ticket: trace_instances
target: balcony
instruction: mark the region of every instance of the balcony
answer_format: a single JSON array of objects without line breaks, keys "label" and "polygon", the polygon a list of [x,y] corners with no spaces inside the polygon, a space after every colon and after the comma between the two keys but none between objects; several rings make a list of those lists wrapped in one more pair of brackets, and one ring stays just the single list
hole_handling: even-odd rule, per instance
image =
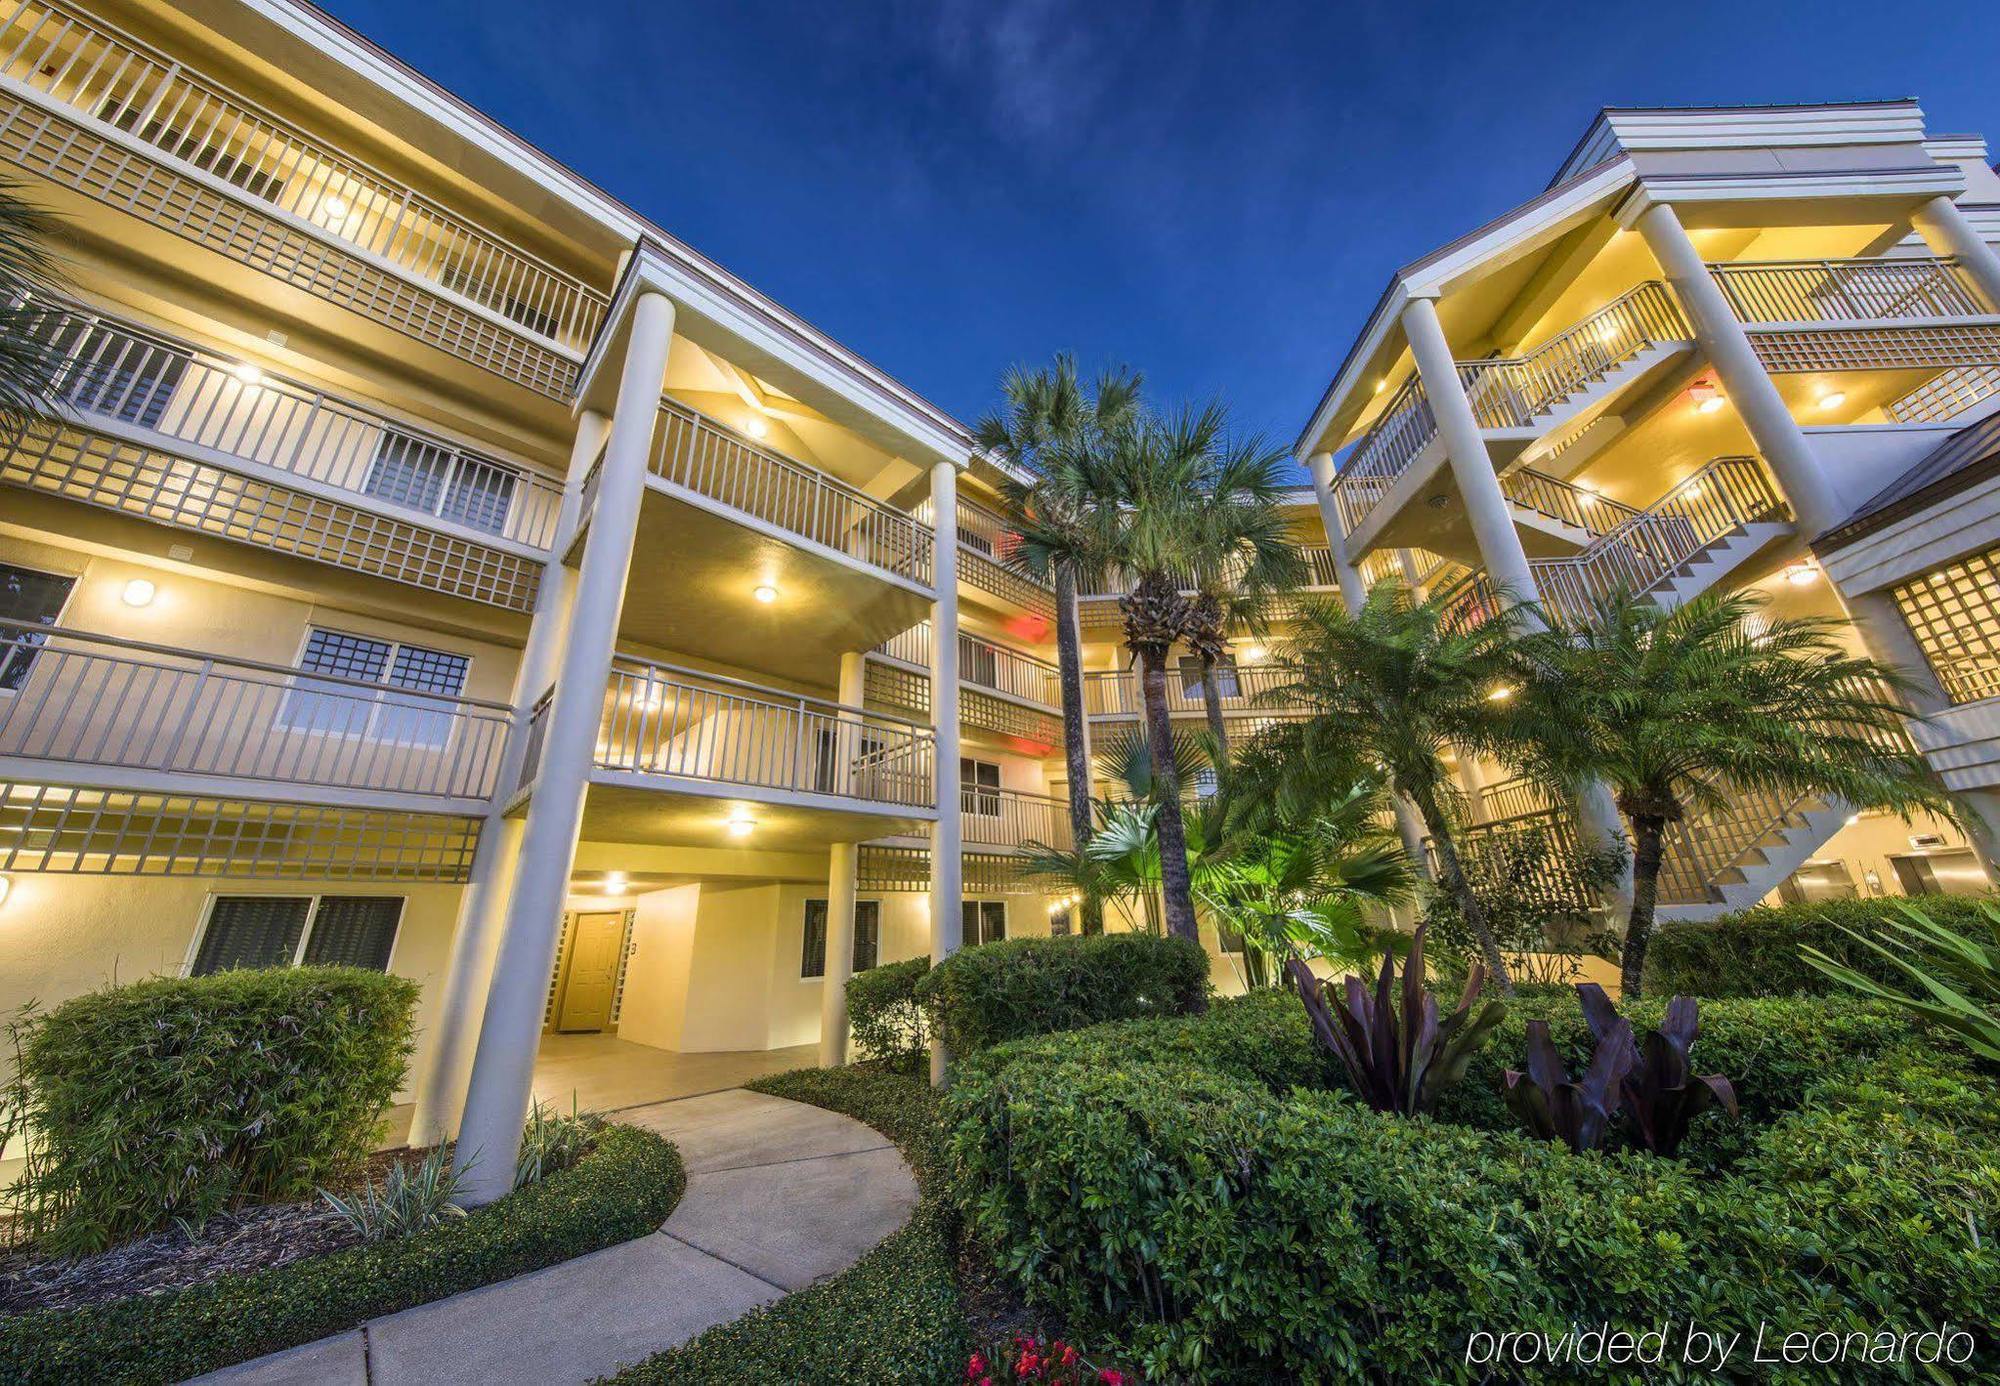
[{"label": "balcony", "polygon": [[[1295,681],[1295,672],[1278,665],[1252,665],[1217,669],[1221,706],[1225,717],[1260,717],[1274,720],[1296,715],[1300,710],[1273,704],[1270,700],[1275,691]],[[1085,707],[1092,719],[1139,718],[1145,710],[1138,673],[1129,670],[1093,671],[1084,673]],[[1206,715],[1201,683],[1170,669],[1166,682],[1166,704],[1172,717],[1202,717]]]},{"label": "balcony", "polygon": [[[991,733],[1023,752],[1040,755],[1062,741],[1060,673],[1053,664],[961,632],[958,639],[961,727]],[[929,716],[930,623],[925,621],[871,650],[866,689],[869,700],[899,707],[920,718]]]},{"label": "balcony", "polygon": [[[582,833],[587,839],[698,846],[803,847],[920,831],[922,822],[935,817],[934,740],[930,730],[914,722],[693,669],[619,656],[607,685]],[[537,773],[549,700],[546,696],[531,715],[522,787],[530,787]]]},{"label": "balcony", "polygon": [[48,0],[6,6],[0,38],[0,157],[339,306],[558,400],[568,398],[579,359],[604,317],[606,298],[577,279],[295,127],[100,19]]},{"label": "balcony", "polygon": [[515,610],[528,610],[555,527],[562,492],[555,483],[383,414],[76,305],[48,301],[27,330],[65,361],[55,387],[71,418],[37,427],[0,464],[0,481],[145,518]]},{"label": "balcony", "polygon": [[105,636],[0,620],[0,776],[106,789],[163,791],[432,812],[484,813],[512,721],[507,706]]},{"label": "balcony", "polygon": [[[1052,590],[1010,565],[1009,560],[1019,540],[1003,516],[974,502],[961,498],[958,503],[957,532],[961,583],[997,601],[1002,609],[1021,609],[1052,620],[1055,612]],[[927,501],[917,508],[917,515],[927,523],[931,510]]]},{"label": "balcony", "polygon": [[[1939,373],[1974,371],[2000,363],[2000,312],[1987,303],[1969,274],[1954,258],[1889,257],[1830,261],[1714,263],[1707,267],[1772,374],[1858,370],[1911,372],[1909,390],[1922,392]],[[1935,403],[1920,397],[1907,406],[1898,401],[1887,407],[1898,416],[1920,412]]]},{"label": "balcony", "polygon": [[982,787],[964,787],[961,792],[961,821],[962,843],[965,849],[992,848],[1016,851],[1026,848],[1031,842],[1067,851],[1073,841],[1068,801],[1054,796]]},{"label": "balcony", "polygon": [[[678,402],[662,399],[649,458],[649,473],[621,628],[634,641],[806,682],[829,682],[843,651],[872,649],[926,617],[932,600],[932,531],[915,516],[876,499],[837,479],[750,441]],[[582,482],[585,522],[596,505],[597,467]],[[755,598],[759,587],[771,589],[772,601]]]}]

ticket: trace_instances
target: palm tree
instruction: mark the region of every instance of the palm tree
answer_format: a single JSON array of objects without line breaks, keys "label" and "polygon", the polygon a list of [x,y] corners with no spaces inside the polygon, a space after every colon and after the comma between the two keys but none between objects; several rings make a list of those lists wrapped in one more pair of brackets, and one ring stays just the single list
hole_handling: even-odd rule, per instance
[{"label": "palm tree", "polygon": [[[1088,390],[1080,382],[1074,356],[1064,352],[1047,368],[1031,371],[1015,366],[1002,380],[1003,407],[981,418],[974,428],[976,442],[986,453],[1028,474],[1028,481],[1009,480],[1002,489],[1008,510],[1024,537],[1008,561],[1054,588],[1059,680],[1071,826],[1077,851],[1082,851],[1094,831],[1076,597],[1082,519],[1042,482],[1048,452],[1054,447],[1067,451],[1098,449],[1112,432],[1130,425],[1136,410],[1143,379],[1127,368],[1107,369]],[[1101,911],[1094,896],[1085,894],[1082,923],[1084,933],[1101,932]]]},{"label": "palm tree", "polygon": [[[1078,517],[1072,551],[1079,577],[1101,579],[1116,574],[1130,578],[1132,587],[1120,600],[1126,644],[1139,669],[1145,728],[1163,784],[1157,798],[1166,922],[1169,933],[1197,940],[1178,781],[1172,778],[1172,731],[1166,696],[1167,656],[1190,630],[1189,598],[1183,594],[1191,575],[1227,571],[1250,592],[1296,587],[1303,563],[1282,515],[1285,453],[1256,438],[1230,440],[1225,409],[1214,404],[1165,416],[1143,414],[1105,438],[1103,447],[1049,449],[1043,479],[1058,513]],[[1024,548],[1050,543],[1032,522],[1023,528]]]},{"label": "palm tree", "polygon": [[1518,674],[1516,650],[1524,619],[1518,608],[1497,602],[1484,619],[1463,620],[1455,594],[1447,592],[1420,601],[1397,579],[1387,577],[1373,586],[1361,608],[1350,614],[1336,601],[1303,602],[1300,625],[1281,650],[1281,662],[1292,671],[1292,682],[1271,695],[1310,710],[1294,734],[1304,767],[1325,761],[1348,772],[1357,765],[1370,766],[1416,805],[1430,831],[1441,887],[1452,897],[1479,943],[1487,970],[1504,992],[1512,994],[1512,979],[1461,863],[1453,827],[1455,799],[1443,758],[1446,748],[1504,751],[1508,726],[1492,694]]},{"label": "palm tree", "polygon": [[1622,984],[1626,997],[1640,996],[1668,827],[1749,791],[1788,797],[1823,795],[1856,807],[1951,812],[1941,789],[1907,741],[1895,692],[1909,685],[1898,672],[1843,650],[1836,623],[1825,618],[1764,619],[1762,594],[1709,592],[1669,611],[1624,589],[1606,595],[1576,624],[1550,619],[1547,630],[1522,641],[1522,696],[1513,700],[1515,757],[1532,776],[1573,791],[1594,779],[1608,785],[1633,837],[1633,898],[1623,947]]},{"label": "palm tree", "polygon": [[59,292],[60,264],[47,245],[59,231],[56,218],[21,197],[15,186],[0,181],[0,446],[12,451],[31,424],[63,410],[56,384],[67,359],[55,346],[50,327],[50,294]]}]

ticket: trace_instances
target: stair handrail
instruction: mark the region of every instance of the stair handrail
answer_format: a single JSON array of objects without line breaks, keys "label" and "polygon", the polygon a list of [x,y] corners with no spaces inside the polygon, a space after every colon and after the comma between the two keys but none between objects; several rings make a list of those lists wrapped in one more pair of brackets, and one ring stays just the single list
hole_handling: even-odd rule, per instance
[{"label": "stair handrail", "polygon": [[1621,523],[1642,513],[1635,508],[1531,467],[1521,467],[1501,477],[1501,489],[1508,499],[1521,507],[1593,535],[1602,536]]},{"label": "stair handrail", "polygon": [[1413,371],[1391,397],[1372,426],[1341,467],[1334,488],[1346,531],[1351,534],[1437,432],[1436,422],[1421,377]]},{"label": "stair handrail", "polygon": [[1481,428],[1493,429],[1527,427],[1556,400],[1571,393],[1647,349],[1663,342],[1692,340],[1694,333],[1672,292],[1659,280],[1646,280],[1541,344],[1517,356],[1458,362],[1458,374]]},{"label": "stair handrail", "polygon": [[1719,539],[1752,523],[1784,515],[1784,501],[1758,459],[1743,455],[1717,457],[1677,483],[1652,505],[1636,512],[1572,558],[1534,559],[1530,564],[1545,604],[1559,610],[1568,602],[1583,607],[1621,584],[1638,593],[1651,591],[1668,574]]}]

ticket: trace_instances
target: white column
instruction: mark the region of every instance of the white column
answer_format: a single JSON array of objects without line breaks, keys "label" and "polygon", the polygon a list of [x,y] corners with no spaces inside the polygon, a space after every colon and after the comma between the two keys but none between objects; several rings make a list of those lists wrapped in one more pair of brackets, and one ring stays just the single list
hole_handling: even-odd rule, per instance
[{"label": "white column", "polygon": [[1407,859],[1416,875],[1425,880],[1434,880],[1429,856],[1423,845],[1427,832],[1422,815],[1410,800],[1391,785],[1389,795],[1396,822],[1399,838]]},{"label": "white column", "polygon": [[[525,758],[528,718],[536,701],[550,687],[566,636],[576,579],[555,546],[539,580],[533,617],[512,690],[513,724],[499,770],[495,797],[485,820],[461,902],[427,1064],[418,1081],[410,1140],[416,1146],[431,1145],[454,1135],[463,1104],[467,1074],[478,1030],[482,999],[501,929],[523,829],[521,819],[507,817],[503,810],[514,794]],[[553,545],[559,546],[573,531],[580,503],[581,481],[603,443],[610,422],[601,413],[586,410],[579,416]]]},{"label": "white column", "polygon": [[[932,468],[932,514],[935,527],[933,573],[936,594],[931,613],[931,711],[935,742],[936,823],[933,828],[930,878],[931,954],[934,964],[956,952],[962,942],[962,883],[959,736],[957,494],[957,467],[942,461]],[[931,1042],[931,1075],[934,1086],[945,1083],[949,1057],[935,1036]]]},{"label": "white column", "polygon": [[[847,1061],[849,1030],[847,983],[852,975],[854,919],[858,870],[858,848],[856,843],[834,843],[829,849],[829,880],[821,1016],[820,1062],[823,1067],[838,1067]],[[840,656],[837,701],[844,707],[861,708],[865,697],[865,667],[863,654],[851,651]]]},{"label": "white column", "polygon": [[1350,613],[1359,610],[1366,597],[1366,588],[1356,568],[1347,555],[1344,530],[1334,491],[1335,470],[1332,453],[1321,451],[1309,458],[1309,469],[1344,605]]},{"label": "white column", "polygon": [[1460,492],[1483,564],[1492,583],[1516,602],[1539,602],[1539,592],[1521,544],[1511,506],[1504,495],[1431,298],[1412,298],[1402,313],[1402,323],[1445,447],[1457,488]]},{"label": "white column", "polygon": [[1912,224],[1935,254],[1958,260],[1973,279],[1994,311],[2000,311],[2000,252],[1980,238],[1951,197],[1941,195],[1930,200],[1911,215]]},{"label": "white column", "polygon": [[555,959],[559,930],[613,657],[674,319],[674,305],[663,295],[647,291],[638,296],[573,604],[570,639],[556,677],[506,925],[493,969],[468,1091],[455,1164],[465,1183],[465,1203],[481,1205],[509,1192],[530,1093],[545,999]]},{"label": "white column", "polygon": [[1637,227],[1677,294],[1729,400],[1741,418],[1794,512],[1800,536],[1809,540],[1844,517],[1832,489],[1785,402],[1770,379],[1745,330],[1673,210],[1666,203],[1656,203],[1639,217]]}]

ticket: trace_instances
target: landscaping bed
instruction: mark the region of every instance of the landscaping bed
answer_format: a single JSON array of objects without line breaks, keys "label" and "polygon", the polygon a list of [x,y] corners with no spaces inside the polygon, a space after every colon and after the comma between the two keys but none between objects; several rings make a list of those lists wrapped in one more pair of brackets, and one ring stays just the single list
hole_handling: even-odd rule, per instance
[{"label": "landscaping bed", "polygon": [[[1521,1134],[1499,1097],[1500,1069],[1523,1063],[1526,1020],[1543,1016],[1573,1073],[1588,1056],[1585,1027],[1573,997],[1523,999],[1431,1117],[1383,1116],[1354,1101],[1312,1040],[1297,995],[1277,992],[1219,1004],[1205,1017],[1123,1023],[1003,1045],[966,1063],[944,1105],[954,1195],[970,1236],[1031,1302],[1099,1342],[1124,1341],[1154,1379],[1431,1380],[1617,1378],[1618,1369],[1479,1362],[1481,1332],[1559,1335],[1573,1325],[1671,1329],[1679,1352],[1688,1329],[1745,1335],[1724,1376],[1770,1373],[1749,1360],[1760,1324],[1791,1333],[1964,1329],[1976,1345],[1969,1370],[1993,1380],[2000,1292],[2000,1090],[1960,1049],[1914,1032],[1906,1016],[1841,998],[1704,1002],[1695,1066],[1730,1075],[1742,1100],[1741,1120],[1704,1115],[1676,1159],[1619,1147],[1584,1153]],[[1784,1366],[1793,1380],[1934,1379],[1929,1367],[1908,1358]],[[1626,1009],[1639,1029],[1659,1022],[1660,1002]]]},{"label": "landscaping bed", "polygon": [[685,1188],[685,1171],[675,1147],[652,1132],[609,1125],[583,1159],[466,1216],[415,1236],[347,1247],[246,1274],[225,1274],[195,1286],[74,1308],[37,1310],[0,1319],[0,1380],[20,1384],[172,1382],[339,1332],[373,1318],[555,1264],[653,1231],[670,1215]]}]

